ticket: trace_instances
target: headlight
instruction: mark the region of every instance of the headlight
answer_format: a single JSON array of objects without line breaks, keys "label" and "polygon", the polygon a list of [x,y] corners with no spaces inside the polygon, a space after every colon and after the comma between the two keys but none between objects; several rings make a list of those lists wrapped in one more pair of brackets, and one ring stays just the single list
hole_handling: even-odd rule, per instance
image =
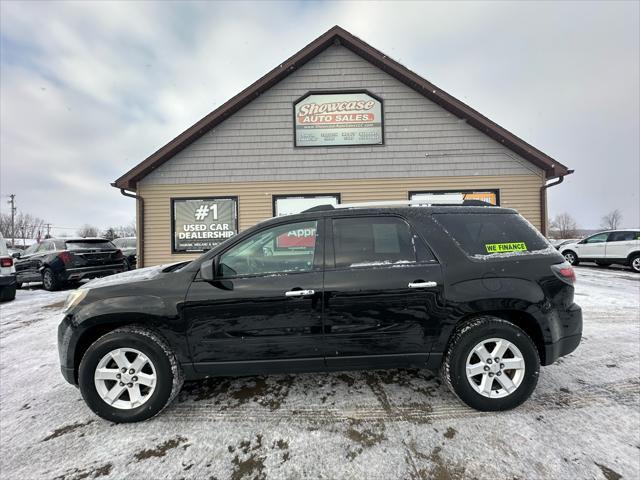
[{"label": "headlight", "polygon": [[82,288],[73,291],[67,296],[64,307],[64,311],[67,312],[85,298],[88,293],[89,289]]}]

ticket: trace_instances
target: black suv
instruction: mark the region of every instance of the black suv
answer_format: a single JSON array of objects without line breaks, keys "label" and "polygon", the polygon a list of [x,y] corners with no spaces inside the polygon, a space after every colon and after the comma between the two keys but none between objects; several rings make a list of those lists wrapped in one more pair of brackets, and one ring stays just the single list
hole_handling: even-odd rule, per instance
[{"label": "black suv", "polygon": [[91,282],[70,294],[57,336],[62,373],[70,383],[78,385],[85,402],[97,415],[117,423],[144,420],[160,412],[176,396],[184,379],[291,372],[407,367],[440,369],[444,381],[463,402],[479,410],[507,410],[524,402],[536,387],[540,365],[548,365],[577,348],[582,332],[582,310],[573,302],[575,277],[571,266],[529,223],[513,210],[494,207],[325,208],[264,221],[190,262],[146,268]]},{"label": "black suv", "polygon": [[110,241],[100,238],[70,238],[66,239],[47,239],[32,245],[23,253],[14,253],[17,283],[19,288],[23,283],[32,282],[42,282],[44,289],[51,291],[56,290],[69,283],[78,282],[82,280],[106,276],[126,270],[126,261],[121,251]]}]

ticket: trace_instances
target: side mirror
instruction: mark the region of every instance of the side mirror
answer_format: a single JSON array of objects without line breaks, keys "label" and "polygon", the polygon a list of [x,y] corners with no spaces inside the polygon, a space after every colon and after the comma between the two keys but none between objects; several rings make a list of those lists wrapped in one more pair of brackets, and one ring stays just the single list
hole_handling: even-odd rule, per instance
[{"label": "side mirror", "polygon": [[21,257],[21,252],[14,252],[12,255],[13,258],[18,259]]},{"label": "side mirror", "polygon": [[202,279],[206,281],[210,282],[214,281],[215,277],[215,267],[216,263],[215,258],[206,261],[201,265],[200,270],[200,274]]}]

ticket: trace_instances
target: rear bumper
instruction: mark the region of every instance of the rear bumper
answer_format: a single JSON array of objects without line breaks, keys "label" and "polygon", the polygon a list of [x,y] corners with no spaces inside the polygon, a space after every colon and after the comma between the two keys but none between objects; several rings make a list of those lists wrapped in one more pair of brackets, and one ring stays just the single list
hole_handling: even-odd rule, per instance
[{"label": "rear bumper", "polygon": [[85,279],[97,278],[106,276],[125,271],[124,263],[117,264],[105,265],[82,267],[74,268],[69,268],[59,274],[62,281],[77,281]]},{"label": "rear bumper", "polygon": [[572,353],[578,346],[581,340],[583,323],[581,307],[574,303],[568,309],[558,312],[557,316],[551,324],[551,331],[555,333],[554,341],[544,344],[544,354],[541,360],[542,365],[549,365],[553,363],[561,357]]},{"label": "rear bumper", "polygon": [[15,286],[16,284],[16,276],[14,272],[13,274],[5,275],[0,275],[0,287],[8,287]]}]

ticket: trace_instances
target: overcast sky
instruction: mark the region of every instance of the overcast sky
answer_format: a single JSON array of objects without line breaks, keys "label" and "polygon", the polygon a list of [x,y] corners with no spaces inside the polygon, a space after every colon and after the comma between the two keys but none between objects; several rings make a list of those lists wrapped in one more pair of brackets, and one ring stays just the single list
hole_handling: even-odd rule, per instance
[{"label": "overcast sky", "polygon": [[84,222],[101,226],[127,224],[134,219],[134,201],[121,196],[109,183],[335,24],[343,27],[577,172],[550,190],[550,215],[569,211],[583,228],[597,228],[602,215],[615,208],[622,209],[624,226],[640,226],[640,94],[640,2],[422,3],[260,2],[256,3],[84,2],[9,2],[0,2],[1,36],[0,160],[2,211],[7,212],[7,195],[15,192],[18,208],[53,223],[55,233],[71,233]]}]

